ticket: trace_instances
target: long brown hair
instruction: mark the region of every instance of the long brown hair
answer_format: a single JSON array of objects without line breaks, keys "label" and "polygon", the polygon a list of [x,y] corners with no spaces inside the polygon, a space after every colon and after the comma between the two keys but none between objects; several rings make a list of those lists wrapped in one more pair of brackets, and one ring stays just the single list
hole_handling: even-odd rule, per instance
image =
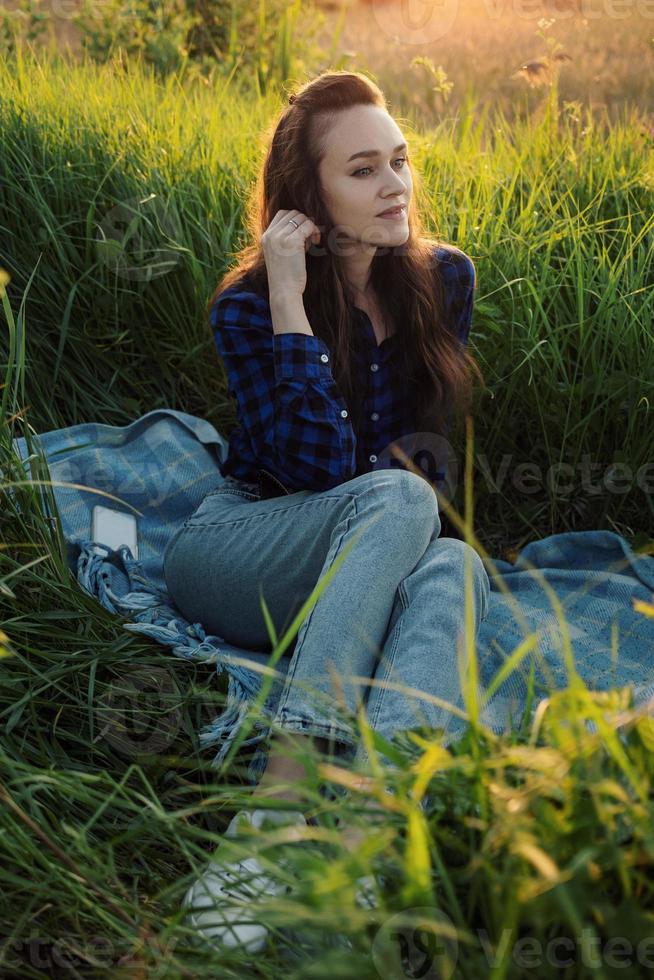
[{"label": "long brown hair", "polygon": [[[409,237],[401,246],[379,247],[371,263],[370,286],[402,341],[396,346],[398,378],[417,430],[442,433],[446,418],[469,413],[472,397],[472,371],[484,381],[476,362],[445,320],[444,287],[434,249],[440,241],[425,234],[418,203],[424,203],[422,185],[412,169],[413,189],[408,211]],[[382,91],[366,76],[356,72],[328,70],[301,87],[273,121],[266,138],[267,152],[254,190],[245,206],[245,223],[250,243],[235,253],[236,263],[223,277],[209,301],[209,310],[221,292],[237,283],[269,300],[266,266],[260,240],[278,210],[295,208],[312,217],[322,232],[320,242],[329,241],[333,226],[323,203],[318,173],[336,114],[355,105],[372,105],[388,109]],[[324,340],[333,355],[333,374],[351,414],[356,433],[361,420],[362,405],[353,370],[353,349],[362,330],[349,299],[349,288],[338,252],[310,245],[307,254],[307,285],[304,295],[305,312],[315,335]]]}]

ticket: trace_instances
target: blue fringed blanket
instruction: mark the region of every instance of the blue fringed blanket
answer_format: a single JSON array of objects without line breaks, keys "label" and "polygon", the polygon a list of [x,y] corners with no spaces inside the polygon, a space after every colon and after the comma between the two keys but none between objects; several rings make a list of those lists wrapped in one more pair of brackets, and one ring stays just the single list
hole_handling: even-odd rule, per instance
[{"label": "blue fringed blanket", "polygon": [[[69,563],[80,585],[110,611],[128,619],[123,628],[152,638],[179,657],[215,663],[217,674],[228,673],[226,710],[199,732],[200,745],[218,747],[212,764],[219,767],[239,730],[248,706],[259,690],[269,654],[244,650],[206,633],[200,623],[188,623],[170,601],[163,578],[162,559],[169,538],[223,479],[218,468],[228,444],[208,421],[173,409],[152,410],[125,427],[88,423],[45,433],[32,439],[45,455],[52,480],[101,489],[138,509],[138,561],[127,547],[95,554],[90,536],[92,507],[98,503],[123,509],[122,504],[78,487],[55,486],[53,490],[69,552]],[[652,603],[654,596],[654,557],[635,554],[622,536],[608,530],[556,534],[523,547],[514,565],[498,558],[486,563],[491,583],[491,607],[478,632],[480,695],[514,649],[531,631],[538,630],[538,645],[499,687],[481,714],[481,721],[495,732],[504,731],[520,718],[526,701],[526,680],[533,660],[539,696],[567,684],[561,630],[549,593],[552,589],[564,612],[577,671],[589,687],[598,691],[632,684],[636,705],[654,695],[654,622],[634,609],[634,599]],[[248,775],[255,784],[266,764],[263,742],[268,730],[263,719],[241,744],[257,746]],[[282,657],[275,666],[275,678],[263,708],[263,717],[273,718],[290,658]],[[25,438],[13,440],[27,475],[31,476]]]}]

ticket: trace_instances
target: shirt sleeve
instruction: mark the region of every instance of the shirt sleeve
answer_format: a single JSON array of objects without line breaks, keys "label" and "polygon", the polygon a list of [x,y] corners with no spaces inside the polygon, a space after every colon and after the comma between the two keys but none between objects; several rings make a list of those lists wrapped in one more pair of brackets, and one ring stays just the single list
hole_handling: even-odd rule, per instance
[{"label": "shirt sleeve", "polygon": [[465,347],[468,342],[471,326],[476,285],[476,268],[471,258],[462,250],[450,243],[437,247],[440,270],[445,292],[446,320]]},{"label": "shirt sleeve", "polygon": [[[441,268],[444,274],[447,318],[463,346],[467,346],[471,328],[476,282],[476,269],[472,259],[465,252],[449,244],[446,258]],[[450,420],[446,418],[442,434],[447,438],[450,431]],[[437,479],[445,479],[445,467],[441,465],[437,474]]]},{"label": "shirt sleeve", "polygon": [[317,490],[331,488],[352,477],[356,468],[356,439],[348,409],[332,374],[330,349],[322,339],[299,332],[274,334],[268,302],[251,291],[226,291],[212,304],[210,317],[215,344],[226,368],[229,393],[236,398],[240,422],[258,464],[272,472],[290,490]]}]

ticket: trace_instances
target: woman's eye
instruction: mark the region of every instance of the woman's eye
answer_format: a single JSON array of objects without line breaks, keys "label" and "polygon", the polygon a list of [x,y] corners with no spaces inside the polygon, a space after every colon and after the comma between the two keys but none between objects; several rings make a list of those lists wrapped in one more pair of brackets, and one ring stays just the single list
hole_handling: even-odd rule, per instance
[{"label": "woman's eye", "polygon": [[[357,176],[367,170],[371,170],[373,168],[367,167],[358,170],[354,172],[353,176]],[[397,163],[399,161],[403,163],[406,162],[407,157],[400,157],[402,158],[398,158],[394,161]]]}]

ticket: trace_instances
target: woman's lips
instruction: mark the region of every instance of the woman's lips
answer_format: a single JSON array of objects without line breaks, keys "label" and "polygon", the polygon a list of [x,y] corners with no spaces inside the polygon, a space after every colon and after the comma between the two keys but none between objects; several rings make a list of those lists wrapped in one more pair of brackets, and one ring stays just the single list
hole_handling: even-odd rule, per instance
[{"label": "woman's lips", "polygon": [[394,220],[400,220],[404,218],[406,214],[406,206],[401,206],[398,210],[388,213],[378,215],[378,217],[385,219]]}]

